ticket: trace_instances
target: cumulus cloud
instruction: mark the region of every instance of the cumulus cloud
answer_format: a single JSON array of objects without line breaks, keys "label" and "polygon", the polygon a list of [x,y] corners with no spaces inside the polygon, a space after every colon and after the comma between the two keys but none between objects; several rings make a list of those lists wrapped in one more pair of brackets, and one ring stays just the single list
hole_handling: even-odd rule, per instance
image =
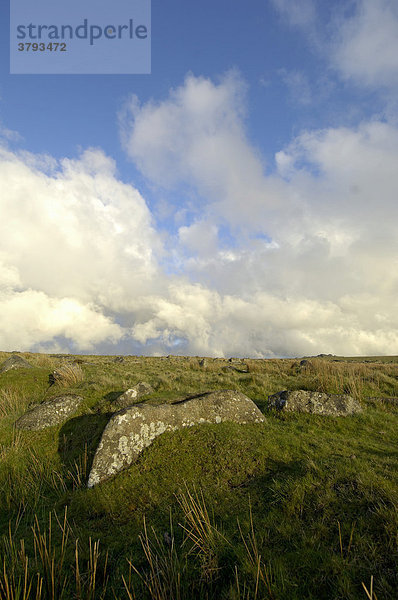
[{"label": "cumulus cloud", "polygon": [[19,153],[2,148],[0,152],[0,212],[0,300],[2,321],[0,345],[3,349],[18,346],[29,347],[33,344],[61,336],[69,338],[79,350],[91,348],[101,341],[109,339],[116,340],[124,334],[111,316],[131,309],[135,298],[149,289],[156,289],[157,263],[155,256],[161,249],[158,237],[151,224],[151,216],[143,199],[135,189],[120,182],[116,177],[114,162],[98,150],[88,150],[77,160],[64,159],[59,164],[50,157]]},{"label": "cumulus cloud", "polygon": [[121,130],[123,142],[129,156],[150,181],[169,189],[184,185],[195,190],[201,199],[196,203],[199,215],[205,203],[216,203],[222,206],[222,211],[231,211],[231,215],[237,218],[237,222],[257,220],[259,205],[262,209],[274,206],[275,201],[272,184],[265,194],[264,166],[257,151],[249,143],[244,129],[245,109],[245,85],[236,73],[228,73],[217,85],[205,78],[188,75],[183,86],[171,91],[168,99],[158,103],[150,102],[142,106],[134,96],[127,105],[121,117]]},{"label": "cumulus cloud", "polygon": [[99,308],[89,304],[84,304],[72,298],[56,298],[48,296],[42,291],[30,290],[20,291],[8,290],[8,294],[0,290],[0,323],[2,348],[10,350],[15,349],[31,349],[37,347],[47,347],[56,348],[55,339],[61,337],[72,343],[74,348],[79,351],[94,349],[97,345],[105,340],[116,342],[122,337],[123,333],[120,327],[102,314]]},{"label": "cumulus cloud", "polygon": [[[132,119],[124,129],[126,149],[151,180],[166,187],[183,183],[208,194],[201,208],[201,218],[179,229],[179,242],[182,246],[184,273],[193,283],[174,282],[161,297],[154,295],[147,304],[148,312],[145,320],[136,324],[133,332],[143,342],[174,332],[176,339],[187,340],[191,352],[209,354],[287,355],[321,351],[358,354],[394,352],[398,338],[397,321],[394,310],[398,281],[396,265],[397,245],[395,192],[398,182],[394,169],[398,156],[398,130],[392,124],[375,120],[365,121],[355,128],[335,128],[304,132],[276,155],[277,174],[267,174],[256,151],[245,136],[243,112],[233,101],[241,91],[239,79],[215,83],[190,76],[182,87],[176,90],[162,103],[130,107]],[[197,138],[205,147],[214,136],[217,141],[228,139],[228,152],[211,154],[212,169],[208,168],[206,153],[195,153]],[[191,98],[195,90],[203,111],[198,123],[192,125]],[[237,233],[233,244],[226,247],[218,226],[226,223]],[[214,98],[224,98],[224,112],[219,118]],[[174,162],[178,166],[171,176],[163,177],[165,166]],[[246,165],[256,165],[255,177],[246,177]],[[159,140],[151,134],[157,127],[162,133]],[[208,102],[200,102],[204,88]],[[231,127],[224,127],[226,115]],[[157,159],[151,164],[152,152]]]},{"label": "cumulus cloud", "polygon": [[[170,233],[164,247],[144,198],[135,188],[120,181],[113,161],[99,150],[89,149],[78,158],[61,160],[2,149],[0,155],[0,345],[2,349],[63,348],[80,351],[131,351],[212,355],[283,356],[330,352],[344,354],[396,354],[398,331],[396,300],[398,292],[398,251],[396,190],[398,186],[398,129],[391,123],[375,119],[364,121],[354,128],[338,127],[303,132],[275,155],[276,170],[267,169],[255,147],[251,145],[245,130],[245,85],[234,73],[216,83],[191,75],[163,101],[140,105],[136,98],[129,103],[120,122],[126,150],[152,184],[158,185],[171,202],[177,189],[180,215],[195,194],[203,200],[195,213],[189,210],[185,221],[178,220],[176,234]],[[189,190],[187,202],[180,190]]]}]

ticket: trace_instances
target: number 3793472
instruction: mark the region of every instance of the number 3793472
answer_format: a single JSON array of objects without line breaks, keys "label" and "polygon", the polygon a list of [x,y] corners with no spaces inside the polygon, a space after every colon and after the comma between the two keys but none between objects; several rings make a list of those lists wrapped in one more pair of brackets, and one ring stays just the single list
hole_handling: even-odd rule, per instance
[{"label": "number 3793472", "polygon": [[28,42],[24,43],[18,43],[18,51],[31,51],[35,52],[39,51],[42,52],[47,51],[54,52],[58,51],[63,52],[67,51],[66,43],[53,42],[45,43],[43,42],[39,43],[35,43]]}]

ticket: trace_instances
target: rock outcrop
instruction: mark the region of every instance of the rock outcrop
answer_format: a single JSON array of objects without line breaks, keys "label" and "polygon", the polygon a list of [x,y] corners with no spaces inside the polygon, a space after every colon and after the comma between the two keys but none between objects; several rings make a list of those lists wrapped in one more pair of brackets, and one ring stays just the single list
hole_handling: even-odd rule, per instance
[{"label": "rock outcrop", "polygon": [[152,443],[154,439],[165,432],[205,423],[220,423],[226,421],[231,421],[243,424],[265,422],[264,417],[253,401],[240,392],[228,390],[219,391],[206,393],[171,404],[165,404],[154,406],[141,404],[124,409],[112,416],[104,431],[94,459],[88,482],[88,487],[92,487],[132,464],[138,457],[141,451]]},{"label": "rock outcrop", "polygon": [[330,394],[301,390],[294,391],[281,391],[268,397],[268,404],[270,408],[293,412],[303,412],[315,414],[334,416],[346,416],[362,412],[362,408],[359,402],[350,396],[345,394],[341,395]]},{"label": "rock outcrop", "polygon": [[83,398],[77,395],[62,395],[37,405],[22,416],[16,421],[15,426],[20,429],[29,430],[40,430],[63,423],[79,408]]},{"label": "rock outcrop", "polygon": [[141,382],[126,391],[120,396],[112,403],[112,408],[117,411],[132,405],[139,399],[144,396],[155,392],[151,385],[145,382]]},{"label": "rock outcrop", "polygon": [[0,373],[6,372],[11,369],[20,368],[32,368],[32,365],[22,357],[18,355],[14,354],[4,361],[0,366]]}]

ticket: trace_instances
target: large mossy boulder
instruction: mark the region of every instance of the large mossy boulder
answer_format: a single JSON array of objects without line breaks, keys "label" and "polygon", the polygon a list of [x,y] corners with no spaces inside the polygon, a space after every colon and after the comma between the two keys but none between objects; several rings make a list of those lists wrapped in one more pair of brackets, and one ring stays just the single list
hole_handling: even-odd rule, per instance
[{"label": "large mossy boulder", "polygon": [[88,482],[88,487],[92,487],[132,464],[138,457],[142,450],[150,445],[154,439],[165,432],[206,423],[219,423],[230,421],[243,424],[250,423],[260,423],[265,421],[264,417],[252,400],[240,392],[228,390],[204,393],[172,404],[163,404],[155,406],[140,404],[126,408],[113,415],[104,431],[94,458]]},{"label": "large mossy boulder", "polygon": [[335,416],[346,416],[362,412],[362,408],[359,401],[346,394],[341,395],[302,390],[288,391],[284,390],[268,396],[268,404],[270,408],[292,412],[302,412],[322,415]]},{"label": "large mossy boulder", "polygon": [[46,428],[64,423],[68,418],[76,412],[83,400],[81,396],[69,394],[70,395],[62,395],[37,405],[22,416],[16,421],[15,426],[20,429],[29,430],[41,430]]},{"label": "large mossy boulder", "polygon": [[22,357],[16,354],[14,354],[4,361],[0,366],[0,373],[2,373],[12,369],[21,368],[32,368],[32,365]]}]

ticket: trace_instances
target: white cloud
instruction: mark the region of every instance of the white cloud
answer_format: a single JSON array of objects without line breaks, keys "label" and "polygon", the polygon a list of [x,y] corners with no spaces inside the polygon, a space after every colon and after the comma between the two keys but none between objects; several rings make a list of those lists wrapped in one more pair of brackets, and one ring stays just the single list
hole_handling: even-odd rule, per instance
[{"label": "white cloud", "polygon": [[134,307],[135,298],[147,290],[157,288],[153,282],[158,278],[156,255],[160,250],[160,244],[151,223],[151,216],[143,199],[135,189],[117,180],[113,162],[98,150],[88,150],[77,160],[63,160],[59,165],[50,157],[39,157],[26,153],[16,154],[4,148],[0,152],[0,277],[2,325],[0,329],[0,346],[4,349],[20,345],[26,347],[59,336],[69,337],[79,349],[89,348],[103,340],[120,338],[124,332],[105,314],[116,313]]},{"label": "white cloud", "polygon": [[267,356],[312,354],[322,352],[349,354],[395,353],[398,341],[398,317],[395,310],[398,291],[398,250],[396,190],[398,186],[398,130],[391,123],[375,120],[365,121],[356,128],[335,128],[304,132],[276,154],[278,172],[267,175],[261,158],[245,134],[244,84],[233,74],[217,83],[191,76],[163,102],[129,106],[122,122],[126,149],[152,183],[168,188],[188,188],[204,200],[192,218],[178,224],[178,233],[165,241],[170,253],[166,255],[144,199],[136,189],[119,181],[113,161],[98,150],[88,150],[78,159],[60,160],[2,149],[0,156],[0,345],[2,349],[61,348],[96,351],[106,348],[138,348],[141,343],[148,352],[183,352],[188,354]]},{"label": "white cloud", "polygon": [[204,221],[198,221],[188,226],[184,226],[180,227],[178,232],[179,240],[182,246],[188,249],[190,252],[201,256],[210,257],[217,253],[218,247],[218,230],[215,224]]},{"label": "white cloud", "polygon": [[390,322],[374,322],[374,314],[367,315],[369,327],[365,325],[367,319],[358,314],[358,305],[363,306],[359,299],[347,298],[345,307],[328,301],[317,301],[302,297],[281,298],[271,292],[264,291],[253,294],[246,300],[237,296],[217,293],[197,284],[193,285],[178,285],[168,291],[172,299],[158,298],[152,300],[151,309],[154,315],[145,322],[135,325],[134,336],[143,343],[160,336],[168,343],[170,336],[189,339],[188,347],[191,354],[220,356],[225,355],[255,356],[303,355],[325,351],[344,355],[357,354],[394,354],[398,340],[397,322],[393,330]]},{"label": "white cloud", "polygon": [[73,347],[79,351],[86,351],[92,349],[105,340],[116,342],[122,337],[123,333],[120,327],[102,314],[99,308],[88,304],[83,304],[71,298],[53,298],[40,291],[26,290],[21,292],[15,291],[6,293],[0,292],[0,317],[1,347],[7,350],[17,349],[30,349],[43,344],[43,349],[57,337],[63,337],[73,343]]},{"label": "white cloud", "polygon": [[[126,147],[148,177],[162,185],[185,183],[212,200],[202,205],[201,220],[180,228],[179,242],[185,244],[181,260],[185,272],[195,284],[174,283],[162,297],[152,296],[145,319],[135,326],[135,334],[143,342],[164,334],[188,340],[190,352],[207,354],[299,354],[323,351],[350,354],[393,352],[398,339],[397,320],[394,309],[398,283],[397,257],[398,253],[396,192],[398,180],[394,166],[398,160],[398,130],[391,124],[375,120],[364,122],[354,129],[338,128],[304,132],[276,155],[279,175],[265,175],[260,158],[245,136],[241,106],[234,106],[236,80],[215,84],[191,77],[163,103],[134,108],[135,121],[126,130]],[[190,96],[195,89],[199,95],[204,88],[209,100],[199,122],[191,126]],[[218,142],[228,140],[228,151],[210,154],[194,152],[197,143],[206,146],[214,136]],[[237,246],[224,249],[218,226],[227,222],[236,233]],[[224,97],[224,111],[220,116],[214,106],[217,97]],[[155,131],[154,123],[163,133],[159,142],[149,133]],[[173,181],[162,176],[166,164],[172,172]],[[146,142],[147,135],[151,141],[151,152]],[[224,127],[226,115],[230,128]]]},{"label": "white cloud", "polygon": [[[93,298],[118,308],[117,291],[121,284],[137,290],[145,288],[145,282],[156,274],[156,262],[154,255],[160,248],[156,234],[151,225],[151,216],[143,199],[137,191],[117,180],[112,161],[96,150],[87,150],[79,160],[63,160],[57,170],[48,175],[40,169],[48,161],[25,155],[20,156],[3,149],[0,154],[1,210],[0,236],[3,255],[9,257],[13,266],[17,268],[24,286],[42,290],[48,294],[61,297],[70,296],[85,301]],[[118,266],[115,272],[115,258]]]},{"label": "white cloud", "polygon": [[248,141],[244,129],[245,85],[235,73],[229,73],[218,85],[205,78],[188,76],[183,86],[171,91],[168,99],[160,103],[149,103],[141,107],[135,97],[127,105],[121,120],[122,137],[127,153],[148,179],[163,187],[172,188],[182,184],[193,186],[201,198],[196,211],[200,214],[205,203],[216,203],[223,206],[223,211],[230,210],[232,215],[237,216],[237,212],[242,210],[242,202],[244,198],[244,214],[237,217],[239,223],[257,218],[257,210],[260,204],[263,210],[276,204],[272,187],[267,192],[263,175],[264,166],[258,154]]},{"label": "white cloud", "polygon": [[[348,3],[332,3],[326,8],[320,0],[271,0],[271,3],[287,24],[294,28],[299,28],[315,54],[335,69],[344,80],[352,82],[370,89],[395,92],[398,84],[398,5],[396,0],[354,0]],[[293,73],[286,73],[288,87],[302,89],[306,98],[307,94],[299,77]],[[396,103],[393,98],[389,98],[392,109],[396,111]],[[327,89],[327,75],[323,85]],[[329,72],[329,86],[331,81]],[[317,89],[316,95],[321,90]]]},{"label": "white cloud", "polygon": [[345,78],[367,86],[375,87],[380,86],[389,87],[398,85],[398,5],[396,0],[357,0],[354,13],[350,18],[342,17],[337,24],[338,29],[333,56],[334,63]]}]

